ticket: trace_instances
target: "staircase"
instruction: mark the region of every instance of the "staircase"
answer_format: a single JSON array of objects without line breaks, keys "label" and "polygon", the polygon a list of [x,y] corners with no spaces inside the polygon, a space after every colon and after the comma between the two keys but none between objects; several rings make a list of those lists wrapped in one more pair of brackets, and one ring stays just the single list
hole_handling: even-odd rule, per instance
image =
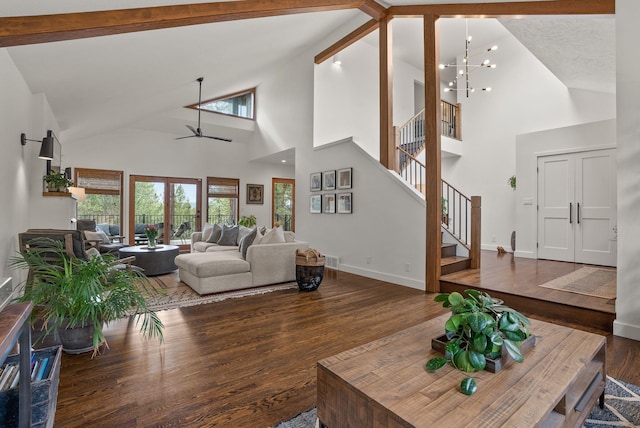
[{"label": "staircase", "polygon": [[[442,223],[441,274],[444,275],[473,267],[478,269],[480,256],[480,237],[479,233],[480,215],[480,197],[467,197],[442,179]],[[397,153],[396,172],[409,184],[424,194],[425,165],[416,158],[424,148],[427,137],[425,133],[424,120],[425,111],[422,110],[402,126],[396,129],[396,147]],[[442,101],[443,135],[456,138],[459,134],[460,126],[460,118],[459,107]],[[462,245],[464,249],[461,253],[466,252],[469,256],[458,256],[458,245]],[[471,232],[477,230],[476,234]]]}]

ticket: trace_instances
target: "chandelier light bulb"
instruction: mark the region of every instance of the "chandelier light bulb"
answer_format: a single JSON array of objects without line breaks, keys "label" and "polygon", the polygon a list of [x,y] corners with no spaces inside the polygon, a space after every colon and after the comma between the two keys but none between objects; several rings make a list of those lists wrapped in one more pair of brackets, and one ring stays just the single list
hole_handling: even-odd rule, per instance
[{"label": "chandelier light bulb", "polygon": [[454,85],[454,82],[450,81],[448,85],[451,87]]},{"label": "chandelier light bulb", "polygon": [[446,65],[442,64],[439,64],[439,69],[443,69],[446,68]]},{"label": "chandelier light bulb", "polygon": [[498,66],[495,64],[491,64],[490,68],[495,68]]},{"label": "chandelier light bulb", "polygon": [[485,91],[490,92],[491,91],[491,87],[488,87],[484,89]]}]

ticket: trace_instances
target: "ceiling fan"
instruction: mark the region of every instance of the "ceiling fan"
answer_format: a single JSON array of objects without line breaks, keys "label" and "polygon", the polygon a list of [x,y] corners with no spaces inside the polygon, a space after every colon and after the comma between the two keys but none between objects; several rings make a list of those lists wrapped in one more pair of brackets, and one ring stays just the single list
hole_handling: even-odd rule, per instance
[{"label": "ceiling fan", "polygon": [[202,83],[204,79],[203,77],[199,77],[197,80],[199,83],[199,90],[198,113],[198,124],[196,129],[190,125],[184,125],[193,132],[194,135],[185,136],[176,138],[177,140],[180,139],[197,137],[198,138],[206,138],[218,140],[227,142],[231,142],[231,139],[213,136],[203,135],[201,128],[201,97]]}]

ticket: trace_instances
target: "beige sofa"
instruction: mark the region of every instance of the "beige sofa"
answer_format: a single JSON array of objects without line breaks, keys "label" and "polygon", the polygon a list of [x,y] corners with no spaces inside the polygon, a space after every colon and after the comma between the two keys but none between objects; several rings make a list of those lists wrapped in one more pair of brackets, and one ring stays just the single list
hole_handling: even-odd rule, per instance
[{"label": "beige sofa", "polygon": [[[192,238],[192,253],[176,256],[175,263],[178,267],[180,280],[189,285],[193,290],[202,295],[292,281],[296,280],[295,267],[296,249],[304,250],[308,248],[308,243],[303,241],[251,245],[247,248],[245,261],[237,246],[220,246],[210,243],[206,246],[196,244],[202,240],[197,231]],[[197,251],[198,246],[205,251]]]}]

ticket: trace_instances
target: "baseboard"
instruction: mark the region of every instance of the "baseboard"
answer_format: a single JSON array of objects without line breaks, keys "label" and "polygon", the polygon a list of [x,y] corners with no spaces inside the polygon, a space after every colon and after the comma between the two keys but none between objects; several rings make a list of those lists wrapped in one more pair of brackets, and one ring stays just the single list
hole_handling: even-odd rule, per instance
[{"label": "baseboard", "polygon": [[531,259],[535,259],[537,258],[535,253],[530,251],[520,251],[516,250],[516,251],[514,254],[515,257],[527,258]]},{"label": "baseboard", "polygon": [[640,326],[637,326],[623,323],[617,320],[614,320],[613,327],[613,334],[617,336],[628,338],[633,340],[640,341]]},{"label": "baseboard", "polygon": [[358,267],[340,264],[338,270],[354,274],[365,277],[401,285],[423,291],[425,290],[424,282],[409,278],[393,275],[391,275],[371,270],[363,269]]}]

